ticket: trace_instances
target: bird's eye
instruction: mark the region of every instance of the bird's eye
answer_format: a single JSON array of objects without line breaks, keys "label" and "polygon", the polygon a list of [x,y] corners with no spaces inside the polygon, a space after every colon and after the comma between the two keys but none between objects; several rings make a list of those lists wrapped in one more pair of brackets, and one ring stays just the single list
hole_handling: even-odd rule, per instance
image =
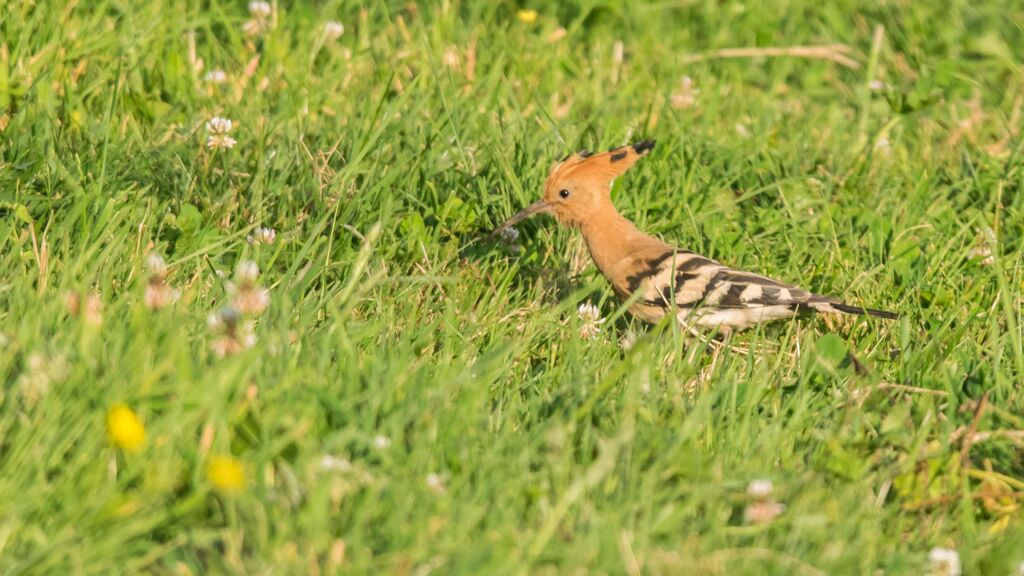
[{"label": "bird's eye", "polygon": [[570,195],[570,191],[567,189],[563,189],[559,191],[559,196],[563,199],[567,199]]}]

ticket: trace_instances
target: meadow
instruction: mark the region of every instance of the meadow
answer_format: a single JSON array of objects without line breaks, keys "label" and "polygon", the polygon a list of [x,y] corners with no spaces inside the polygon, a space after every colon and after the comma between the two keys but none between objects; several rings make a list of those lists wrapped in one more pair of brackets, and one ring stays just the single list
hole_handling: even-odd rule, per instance
[{"label": "meadow", "polygon": [[[953,574],[1024,575],[1024,278],[1021,115],[1024,102],[1024,7],[1015,1],[691,0],[538,2],[333,0],[268,4],[208,0],[3,0],[0,17],[0,574]],[[642,228],[682,247],[858,304],[896,311],[901,319],[808,317],[735,334],[722,347],[667,324],[647,327],[631,319],[592,264],[578,234],[541,215],[498,241],[486,233],[537,197],[552,162],[580,148],[605,149],[645,138],[659,142],[612,190],[616,206]],[[589,302],[602,320],[578,313]]]}]

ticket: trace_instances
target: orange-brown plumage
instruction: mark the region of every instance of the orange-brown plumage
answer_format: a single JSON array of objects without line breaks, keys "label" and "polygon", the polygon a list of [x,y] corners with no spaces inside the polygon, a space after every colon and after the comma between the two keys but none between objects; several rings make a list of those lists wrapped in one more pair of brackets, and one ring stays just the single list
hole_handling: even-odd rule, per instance
[{"label": "orange-brown plumage", "polygon": [[579,228],[595,264],[621,299],[636,297],[629,311],[642,320],[654,323],[673,313],[683,324],[717,328],[723,330],[748,327],[768,320],[791,317],[803,311],[856,313],[895,318],[893,313],[845,305],[834,299],[813,294],[796,287],[755,274],[734,270],[703,256],[676,248],[641,231],[615,209],[610,197],[612,183],[654,147],[654,141],[644,141],[598,154],[576,153],[553,165],[545,183],[543,197],[514,216],[495,231],[503,230],[536,213],[551,213],[559,222]]}]

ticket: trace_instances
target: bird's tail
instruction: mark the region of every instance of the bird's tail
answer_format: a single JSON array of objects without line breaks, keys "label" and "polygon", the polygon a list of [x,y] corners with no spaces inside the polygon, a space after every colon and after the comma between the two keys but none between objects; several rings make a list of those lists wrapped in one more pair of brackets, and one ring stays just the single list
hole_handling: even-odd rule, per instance
[{"label": "bird's tail", "polygon": [[830,303],[832,309],[849,314],[868,315],[888,319],[898,319],[899,315],[893,312],[856,306],[835,302]]}]

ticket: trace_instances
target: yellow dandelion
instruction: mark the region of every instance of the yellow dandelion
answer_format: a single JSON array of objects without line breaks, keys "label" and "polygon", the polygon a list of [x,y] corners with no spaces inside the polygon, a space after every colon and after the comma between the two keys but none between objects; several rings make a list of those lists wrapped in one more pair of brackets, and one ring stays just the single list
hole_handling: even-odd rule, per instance
[{"label": "yellow dandelion", "polygon": [[146,432],[143,424],[135,412],[125,404],[117,404],[109,409],[106,419],[107,432],[111,442],[126,452],[136,452],[145,444]]},{"label": "yellow dandelion", "polygon": [[245,486],[246,482],[244,470],[242,463],[237,459],[232,456],[226,455],[219,455],[211,457],[207,467],[207,477],[217,490],[227,494],[236,493],[242,490]]},{"label": "yellow dandelion", "polygon": [[535,22],[538,18],[538,11],[530,9],[532,10],[522,10],[518,11],[517,16],[520,22],[527,24],[531,24]]}]

